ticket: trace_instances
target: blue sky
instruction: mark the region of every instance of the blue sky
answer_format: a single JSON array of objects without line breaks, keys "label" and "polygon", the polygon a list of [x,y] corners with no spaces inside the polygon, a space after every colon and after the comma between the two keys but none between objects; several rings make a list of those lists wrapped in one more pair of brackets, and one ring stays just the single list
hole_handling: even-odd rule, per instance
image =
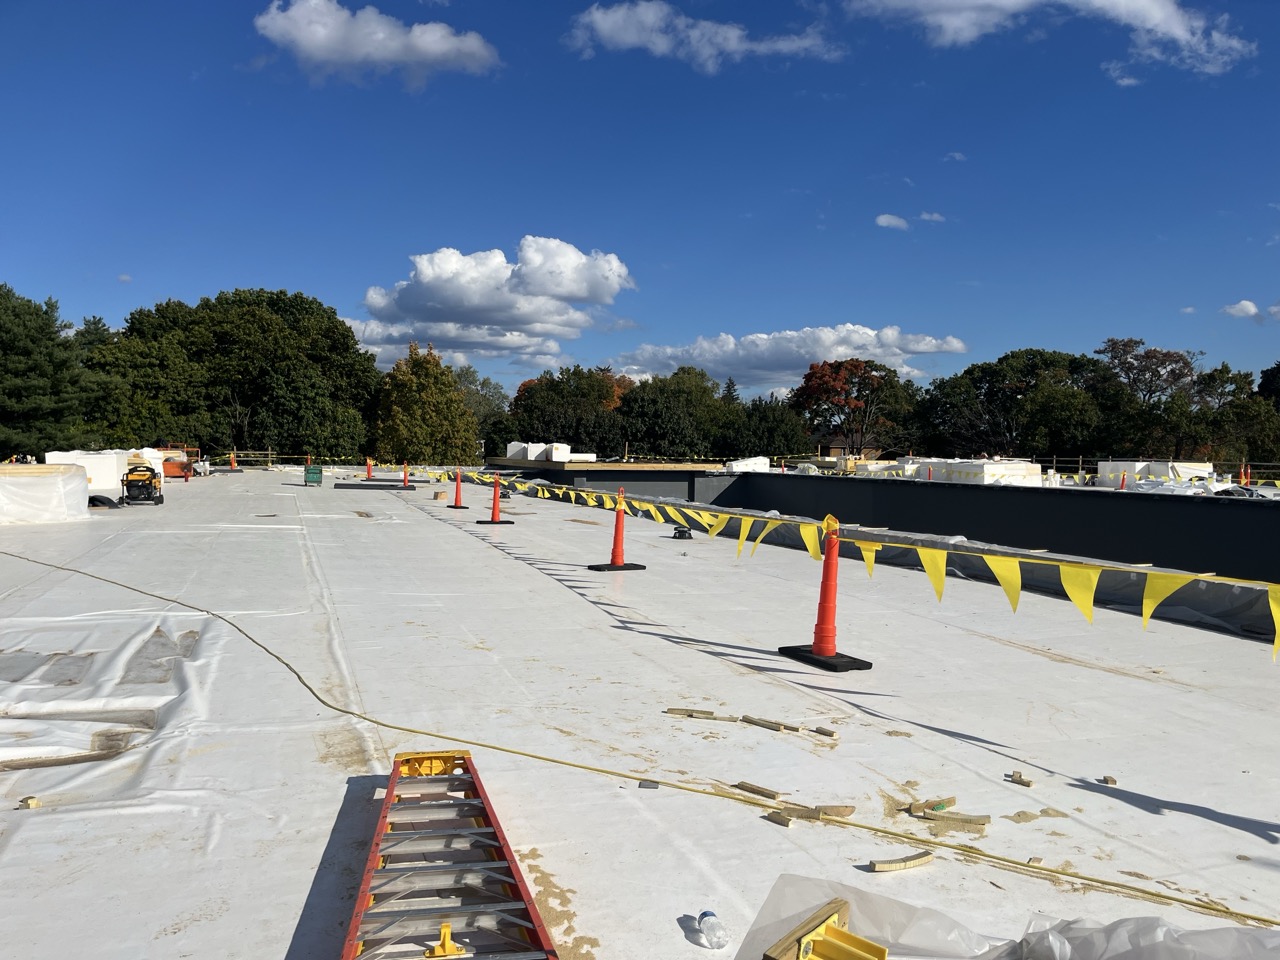
[{"label": "blue sky", "polygon": [[1109,336],[1131,336],[1255,372],[1280,360],[1280,74],[1280,1],[1258,0],[682,0],[592,4],[543,0],[381,0],[375,8],[337,0],[5,0],[0,5],[0,114],[7,137],[0,161],[0,279],[28,298],[56,297],[66,320],[96,314],[118,327],[132,310],[171,298],[192,302],[238,286],[297,289],[331,304],[387,366],[414,338],[513,387],[544,369],[575,362],[659,375],[688,362],[755,392],[796,385],[811,361],[862,355],[927,380],[1024,346],[1090,352]]}]

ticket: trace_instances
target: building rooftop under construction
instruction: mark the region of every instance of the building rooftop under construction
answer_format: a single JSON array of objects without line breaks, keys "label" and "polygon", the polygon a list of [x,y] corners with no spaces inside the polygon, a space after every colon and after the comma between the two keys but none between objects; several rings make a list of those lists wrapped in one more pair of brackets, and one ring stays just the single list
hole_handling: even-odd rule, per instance
[{"label": "building rooftop under construction", "polygon": [[[468,750],[560,960],[761,955],[748,935],[781,877],[832,883],[944,913],[989,937],[1019,940],[1035,915],[1106,922],[1155,915],[1182,929],[1263,928],[1280,922],[1280,756],[1271,740],[1277,676],[1270,639],[1141,616],[1060,596],[949,575],[943,595],[928,571],[877,561],[874,548],[840,562],[835,625],[839,651],[873,663],[873,669],[833,673],[779,656],[778,647],[812,642],[823,567],[812,550],[822,517],[796,520],[795,548],[761,535],[777,515],[728,527],[697,503],[673,504],[693,535],[677,539],[671,504],[626,504],[625,559],[644,570],[590,571],[610,560],[617,501],[509,483],[500,525],[476,524],[490,515],[488,474],[461,485],[468,510],[452,510],[455,486],[418,472],[408,487],[328,470],[317,487],[297,469],[226,472],[165,485],[165,503],[95,511],[87,522],[0,525],[0,790],[0,921],[9,956],[340,958],[397,753]],[[699,946],[695,918],[706,909],[723,919],[731,942],[716,953]],[[849,530],[851,545],[878,537]]]}]

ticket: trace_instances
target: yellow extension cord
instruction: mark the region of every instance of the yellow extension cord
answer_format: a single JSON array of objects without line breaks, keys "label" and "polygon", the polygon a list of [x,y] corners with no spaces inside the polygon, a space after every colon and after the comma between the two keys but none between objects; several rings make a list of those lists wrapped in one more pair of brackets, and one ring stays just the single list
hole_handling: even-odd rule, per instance
[{"label": "yellow extension cord", "polygon": [[[1238,911],[1211,903],[1152,890],[1121,882],[1041,865],[1035,865],[970,846],[922,837],[841,817],[822,817],[823,821],[860,830],[911,845],[943,849],[1020,873],[1085,883],[1102,889],[1181,906],[1203,913],[1237,921],[1279,927],[1280,920]],[[38,560],[7,551],[0,551],[0,555],[103,582],[150,598],[201,613],[224,623],[286,669],[318,703],[333,711],[387,729],[499,752],[625,780],[638,780],[638,775],[556,758],[508,747],[393,723],[332,703],[316,690],[292,664],[227,617],[210,610],[78,569]],[[646,778],[669,788],[695,794],[732,800],[741,804],[768,810],[782,810],[785,804],[682,783]]]}]

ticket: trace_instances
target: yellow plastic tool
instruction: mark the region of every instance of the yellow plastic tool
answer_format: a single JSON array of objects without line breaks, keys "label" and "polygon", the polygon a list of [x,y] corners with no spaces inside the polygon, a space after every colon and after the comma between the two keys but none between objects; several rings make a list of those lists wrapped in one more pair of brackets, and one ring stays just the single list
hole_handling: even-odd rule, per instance
[{"label": "yellow plastic tool", "polygon": [[439,943],[426,952],[424,956],[430,958],[457,956],[462,955],[466,952],[464,948],[454,943],[451,937],[451,924],[444,922],[441,926],[441,939]]},{"label": "yellow plastic tool", "polygon": [[887,960],[887,948],[852,933],[847,929],[850,909],[847,901],[837,898],[824,905],[765,952],[761,960]]}]

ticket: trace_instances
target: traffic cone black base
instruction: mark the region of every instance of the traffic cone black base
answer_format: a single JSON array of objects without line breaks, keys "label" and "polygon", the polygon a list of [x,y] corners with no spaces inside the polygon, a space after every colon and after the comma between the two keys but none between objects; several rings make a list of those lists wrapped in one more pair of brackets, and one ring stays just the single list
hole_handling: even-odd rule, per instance
[{"label": "traffic cone black base", "polygon": [[512,520],[478,520],[474,523],[484,525],[508,525],[516,523]]},{"label": "traffic cone black base", "polygon": [[834,672],[845,672],[855,670],[867,670],[872,669],[873,663],[840,653],[829,656],[813,654],[811,644],[780,647],[778,653],[791,659]]},{"label": "traffic cone black base", "polygon": [[467,505],[453,504],[447,504],[448,508],[453,509],[459,509],[463,510],[470,509]]},{"label": "traffic cone black base", "polygon": [[587,569],[593,571],[619,571],[642,570],[648,569],[645,565],[630,563],[624,563],[620,564],[598,564],[588,565]]}]

